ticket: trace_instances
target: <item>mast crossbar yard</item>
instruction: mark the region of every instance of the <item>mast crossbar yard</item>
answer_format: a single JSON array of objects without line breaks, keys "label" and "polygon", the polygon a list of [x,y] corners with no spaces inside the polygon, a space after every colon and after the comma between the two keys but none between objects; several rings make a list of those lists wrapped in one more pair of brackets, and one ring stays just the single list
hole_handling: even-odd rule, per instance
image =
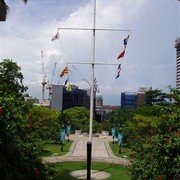
[{"label": "mast crossbar yard", "polygon": [[[101,28],[97,28],[94,30],[99,31],[116,31],[127,32],[131,32],[131,30],[116,29],[115,29]],[[64,27],[60,27],[62,28],[58,28],[58,30],[84,30],[91,31],[95,29],[91,28],[74,28]]]},{"label": "mast crossbar yard", "polygon": [[132,32],[129,30],[115,29],[101,28],[97,28],[96,30],[96,0],[94,0],[94,5],[93,22],[93,28],[80,28],[62,27],[58,28],[58,32],[60,30],[79,30],[92,31],[93,33],[93,49],[92,47],[93,53],[92,51],[93,55],[92,62],[67,62],[70,64],[90,64],[92,67],[91,72],[92,70],[92,77],[90,85],[90,92],[91,90],[90,99],[90,114],[89,131],[89,140],[87,143],[87,180],[90,180],[91,178],[91,164],[92,146],[92,139],[93,121],[94,101],[94,71],[95,65],[117,65],[119,64],[115,64],[105,63],[95,62],[96,46],[95,42],[96,42],[95,36],[96,31],[109,31],[126,32]]},{"label": "mast crossbar yard", "polygon": [[[119,63],[106,63],[98,62],[94,62],[94,65],[119,65]],[[80,62],[68,61],[67,64],[92,64],[92,62]]]}]

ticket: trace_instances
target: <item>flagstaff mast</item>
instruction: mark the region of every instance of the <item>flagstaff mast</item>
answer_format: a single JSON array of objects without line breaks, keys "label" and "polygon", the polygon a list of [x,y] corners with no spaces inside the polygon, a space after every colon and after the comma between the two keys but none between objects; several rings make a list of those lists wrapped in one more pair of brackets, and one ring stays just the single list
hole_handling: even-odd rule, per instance
[{"label": "flagstaff mast", "polygon": [[42,63],[42,104],[45,100],[45,85],[47,84],[46,80],[46,77],[44,69],[44,58],[43,51],[41,51]]},{"label": "flagstaff mast", "polygon": [[95,62],[96,52],[95,35],[97,34],[95,34],[97,30],[100,31],[118,31],[118,32],[122,31],[126,31],[130,32],[130,30],[111,29],[103,28],[105,29],[99,28],[96,29],[96,0],[94,0],[93,26],[93,28],[78,28],[64,27],[58,28],[58,31],[63,29],[66,30],[80,30],[91,31],[92,29],[93,35],[93,41],[92,48],[93,52],[92,62],[70,62],[69,60],[68,64],[87,64],[91,65],[92,76],[91,83],[88,82],[89,85],[90,83],[90,114],[89,131],[89,139],[87,143],[87,180],[90,180],[91,178],[91,170],[92,144],[92,137],[93,123],[94,105],[94,73],[95,65],[119,65],[119,63],[109,63]]},{"label": "flagstaff mast", "polygon": [[94,8],[93,25],[93,52],[92,67],[92,71],[91,88],[90,86],[91,93],[89,94],[91,94],[90,98],[91,96],[90,103],[90,114],[89,131],[89,141],[87,143],[87,180],[90,180],[91,178],[91,165],[92,149],[92,131],[93,123],[94,101],[94,72],[95,66],[94,68],[95,62],[95,44],[96,46],[95,41],[96,43],[95,39],[96,25],[96,0],[94,0]]}]

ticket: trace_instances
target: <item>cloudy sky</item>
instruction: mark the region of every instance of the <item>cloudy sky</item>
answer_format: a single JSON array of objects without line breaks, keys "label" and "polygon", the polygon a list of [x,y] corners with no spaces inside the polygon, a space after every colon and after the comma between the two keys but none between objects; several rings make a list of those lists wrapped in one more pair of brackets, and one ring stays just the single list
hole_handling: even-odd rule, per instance
[{"label": "cloudy sky", "polygon": [[[180,36],[180,2],[176,0],[97,0],[97,5],[96,28],[107,28],[112,29],[131,30],[125,56],[123,60],[117,60],[117,57],[123,49],[123,40],[130,32],[96,31],[96,62],[113,63],[121,63],[122,70],[119,78],[115,79],[117,72],[117,66],[99,65],[95,66],[95,75],[97,79],[99,88],[104,100],[104,104],[120,105],[120,94],[125,91],[132,92],[137,92],[139,87],[149,87],[167,90],[168,85],[175,86],[176,70],[176,54],[174,46],[176,38]],[[58,32],[58,28],[68,27],[79,28],[93,28],[93,0],[29,0],[26,5],[20,0],[15,1],[7,0],[7,3],[10,9],[6,22],[0,22],[0,59],[11,59],[17,62],[21,66],[24,77],[24,83],[29,87],[28,93],[34,97],[41,98],[42,64],[41,51],[44,51],[44,68],[47,79],[51,81],[54,64],[57,63],[53,80],[53,84],[64,84],[66,77],[60,78],[59,73],[65,67],[69,61],[78,62],[88,62],[92,61],[92,31],[64,30],[59,30],[60,40],[51,41],[52,37]],[[91,65],[87,65],[68,64],[71,71],[69,75],[70,81],[81,88],[89,89],[89,85],[82,79],[86,79],[91,82]]]}]

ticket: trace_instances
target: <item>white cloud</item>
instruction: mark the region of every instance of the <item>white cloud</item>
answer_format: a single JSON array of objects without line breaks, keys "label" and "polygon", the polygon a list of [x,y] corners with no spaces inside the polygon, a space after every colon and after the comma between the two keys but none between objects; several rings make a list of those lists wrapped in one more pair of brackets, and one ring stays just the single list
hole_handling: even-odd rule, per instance
[{"label": "white cloud", "polygon": [[[44,51],[44,60],[46,75],[51,79],[53,67],[56,61],[57,65],[54,79],[54,83],[64,83],[64,79],[59,79],[59,73],[66,64],[67,61],[85,62],[92,61],[92,32],[84,31],[78,31],[60,30],[60,41],[51,41],[52,36],[56,34],[58,27],[82,27],[91,28],[93,25],[93,9],[92,2],[87,1],[86,5],[77,7],[68,16],[59,4],[63,2],[53,1],[56,5],[45,1],[39,6],[39,2],[33,1],[25,6],[21,3],[12,4],[12,9],[7,22],[0,24],[1,28],[1,58],[10,58],[16,61],[21,65],[25,78],[26,84],[29,84],[29,92],[33,95],[39,96],[41,89],[42,73],[41,75],[42,64],[41,51]],[[154,29],[153,32],[157,38],[161,40],[163,48],[169,58],[176,58],[171,55],[174,49],[170,51],[166,51],[167,47],[165,44],[166,36],[163,36],[164,29],[161,29],[160,25],[154,24],[153,20],[150,15],[145,12],[148,10],[158,14],[162,12],[153,11],[153,3],[146,0],[97,0],[97,28],[114,28],[123,29],[132,28],[132,33],[129,40],[126,55],[122,65],[122,70],[120,78],[116,80],[117,66],[96,66],[95,72],[102,95],[105,103],[119,104],[120,100],[120,93],[123,91],[137,91],[140,86],[164,86],[170,83],[174,84],[172,75],[164,74],[165,78],[157,79],[163,71],[173,73],[166,64],[170,62],[166,57],[162,60],[162,55],[158,55],[159,51],[156,47],[161,47],[155,39],[153,39],[150,28],[146,26],[150,24],[157,28],[157,33]],[[127,36],[128,32],[102,32],[96,31],[96,61],[112,63],[118,63],[117,58],[118,53],[123,49],[123,39]],[[83,81],[75,70],[70,66],[70,67],[75,72],[71,74],[71,81],[76,84],[81,88],[88,88],[88,84]],[[74,65],[83,76],[89,80],[91,79],[91,68],[87,65]],[[155,5],[165,9],[163,13],[169,11],[168,7],[163,6],[163,0],[161,0]],[[169,38],[173,41],[174,30]],[[174,4],[169,7],[173,12]],[[164,66],[160,66],[163,61]],[[156,66],[157,62],[159,62],[159,66]],[[19,9],[15,10],[18,5]],[[51,10],[48,6],[53,7]],[[65,13],[63,17],[62,11]],[[173,13],[170,14],[173,18]],[[162,27],[165,28],[166,24]]]}]

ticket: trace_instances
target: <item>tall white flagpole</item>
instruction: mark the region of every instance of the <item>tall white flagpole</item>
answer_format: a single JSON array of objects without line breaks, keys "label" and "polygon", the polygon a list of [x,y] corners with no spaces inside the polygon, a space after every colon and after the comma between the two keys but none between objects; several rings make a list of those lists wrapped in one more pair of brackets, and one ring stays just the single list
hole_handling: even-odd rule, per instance
[{"label": "tall white flagpole", "polygon": [[89,130],[89,139],[87,143],[87,180],[91,180],[91,168],[92,150],[92,141],[93,127],[93,123],[94,105],[94,73],[95,65],[119,65],[119,63],[117,64],[107,63],[95,62],[96,54],[95,34],[96,30],[103,31],[126,31],[130,32],[130,30],[111,29],[96,29],[96,0],[94,0],[94,9],[93,24],[93,28],[69,28],[64,27],[58,28],[58,30],[62,29],[69,30],[92,30],[93,32],[93,44],[92,49],[93,53],[92,62],[69,62],[67,63],[74,64],[91,64],[92,68],[91,70],[92,72],[92,77],[90,85],[90,113]]},{"label": "tall white flagpole", "polygon": [[87,180],[90,180],[91,178],[91,167],[92,151],[92,138],[93,122],[94,106],[94,73],[95,57],[95,40],[96,24],[96,0],[94,0],[94,14],[93,18],[94,16],[93,25],[93,52],[92,67],[92,71],[91,88],[90,105],[90,114],[89,131],[89,142],[87,142]]},{"label": "tall white flagpole", "polygon": [[92,67],[92,72],[91,87],[91,92],[90,107],[90,118],[89,133],[89,141],[92,142],[92,133],[93,121],[94,105],[94,70],[95,66],[94,68],[95,64],[95,34],[96,28],[95,30],[96,26],[96,0],[94,0],[94,17],[93,32],[93,52]]}]

